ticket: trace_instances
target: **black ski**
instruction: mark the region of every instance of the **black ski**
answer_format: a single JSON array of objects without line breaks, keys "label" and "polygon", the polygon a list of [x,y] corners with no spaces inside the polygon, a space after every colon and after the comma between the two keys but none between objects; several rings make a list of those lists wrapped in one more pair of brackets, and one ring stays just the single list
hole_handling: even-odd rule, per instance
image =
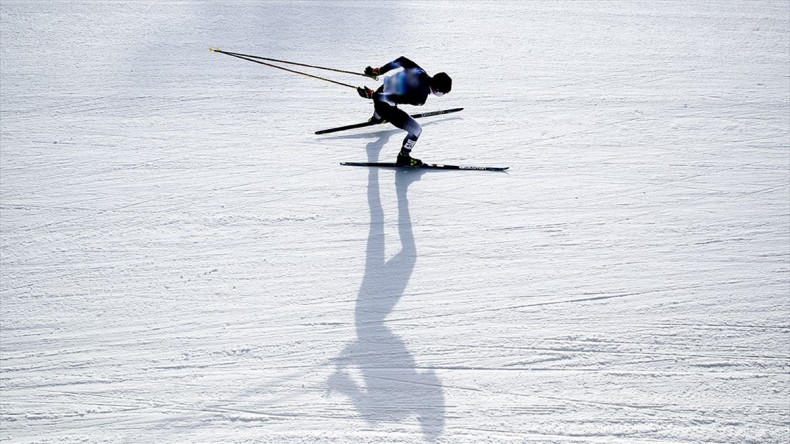
[{"label": "black ski", "polygon": [[[385,121],[378,123],[367,122],[343,126],[339,127],[316,131],[315,134],[319,135],[324,134],[347,130],[388,123]],[[453,108],[451,109],[443,110],[421,113],[411,115],[412,118],[419,118],[447,114],[461,111],[464,108]]]},{"label": "black ski", "polygon": [[505,171],[510,167],[493,167],[471,166],[447,165],[441,164],[425,163],[419,166],[414,167],[410,166],[399,166],[392,162],[341,162],[341,165],[350,166],[376,167],[391,168],[414,169],[433,169],[456,170],[466,170],[489,171]]}]

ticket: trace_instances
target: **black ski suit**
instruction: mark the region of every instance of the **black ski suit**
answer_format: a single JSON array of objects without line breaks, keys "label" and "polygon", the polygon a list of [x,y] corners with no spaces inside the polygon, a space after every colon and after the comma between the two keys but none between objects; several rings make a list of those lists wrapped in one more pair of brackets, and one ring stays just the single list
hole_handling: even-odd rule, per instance
[{"label": "black ski suit", "polygon": [[400,104],[423,105],[431,91],[430,85],[431,77],[417,64],[405,57],[399,58],[379,68],[379,76],[399,67],[404,70],[389,77],[385,77],[383,85],[376,90],[372,97],[375,111],[374,118],[379,118],[388,121],[395,126],[408,132],[403,142],[403,149],[411,150],[419,137],[422,130],[418,122],[396,106]]}]

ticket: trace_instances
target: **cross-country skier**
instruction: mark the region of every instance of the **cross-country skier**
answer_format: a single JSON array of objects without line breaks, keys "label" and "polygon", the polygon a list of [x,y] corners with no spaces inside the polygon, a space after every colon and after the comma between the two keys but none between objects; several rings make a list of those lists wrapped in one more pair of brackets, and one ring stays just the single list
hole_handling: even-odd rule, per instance
[{"label": "cross-country skier", "polygon": [[445,72],[438,73],[432,77],[414,62],[405,57],[401,57],[378,68],[366,67],[365,74],[372,77],[382,75],[394,69],[403,68],[403,70],[389,77],[385,77],[383,85],[375,91],[366,87],[357,88],[358,94],[364,98],[373,99],[374,105],[374,113],[370,120],[372,122],[388,121],[395,126],[408,132],[396,161],[398,166],[418,166],[422,164],[421,160],[411,157],[410,153],[421,133],[421,126],[405,112],[397,107],[398,104],[423,105],[430,93],[439,96],[450,92],[452,85],[452,80]]}]

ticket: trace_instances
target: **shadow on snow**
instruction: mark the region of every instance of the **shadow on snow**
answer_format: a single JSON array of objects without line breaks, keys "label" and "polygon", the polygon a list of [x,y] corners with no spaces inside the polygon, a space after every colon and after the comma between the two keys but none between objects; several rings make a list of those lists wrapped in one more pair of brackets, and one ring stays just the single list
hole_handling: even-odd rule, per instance
[{"label": "shadow on snow", "polygon": [[[444,426],[444,397],[441,382],[433,370],[417,371],[414,359],[403,340],[385,324],[385,319],[403,295],[415,266],[417,254],[411,224],[407,191],[410,184],[420,179],[422,171],[416,170],[397,171],[395,181],[398,206],[398,226],[401,250],[387,261],[385,256],[384,213],[380,198],[379,169],[370,168],[368,184],[368,201],[370,209],[370,229],[367,244],[365,272],[357,299],[355,313],[356,340],[348,345],[335,360],[336,370],[327,380],[329,391],[338,391],[349,397],[362,417],[370,424],[400,421],[413,414],[417,414],[424,437],[432,442],[442,434]],[[380,152],[394,131],[376,134],[379,138],[367,145],[368,161],[377,161]],[[349,369],[362,374],[362,384],[351,378]]]}]

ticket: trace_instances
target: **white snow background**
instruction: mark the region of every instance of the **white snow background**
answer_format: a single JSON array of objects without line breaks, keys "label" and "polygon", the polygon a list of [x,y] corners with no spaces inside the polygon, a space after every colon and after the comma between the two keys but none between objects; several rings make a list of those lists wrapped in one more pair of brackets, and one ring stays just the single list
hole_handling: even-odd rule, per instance
[{"label": "white snow background", "polygon": [[[2,259],[0,439],[4,442],[297,443],[787,443],[790,439],[790,11],[787,1],[389,2],[1,1],[0,200]],[[316,137],[315,130],[365,121],[373,107],[353,90],[210,52],[209,47],[356,71],[406,55],[432,74],[444,70],[454,78],[453,92],[407,112],[463,107],[462,113],[426,119],[414,156],[447,164],[510,166],[509,173],[380,170],[339,166],[339,161],[394,160],[404,134],[387,126]],[[307,72],[374,88],[374,80],[323,71]]]}]

